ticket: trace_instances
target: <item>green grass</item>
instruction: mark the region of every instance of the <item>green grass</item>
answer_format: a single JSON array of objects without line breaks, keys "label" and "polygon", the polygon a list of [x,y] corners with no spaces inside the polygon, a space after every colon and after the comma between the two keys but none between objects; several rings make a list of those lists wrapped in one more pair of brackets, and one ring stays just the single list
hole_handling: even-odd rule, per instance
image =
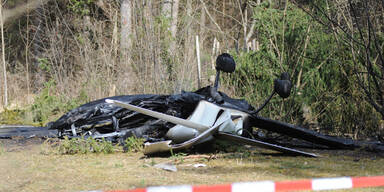
[{"label": "green grass", "polygon": [[57,146],[52,149],[56,149],[59,154],[79,154],[96,153],[100,153],[109,154],[114,152],[117,148],[117,146],[113,144],[109,141],[106,141],[104,138],[100,140],[97,140],[91,137],[87,138],[88,139],[80,138],[68,139],[68,137],[65,137],[64,140],[59,141],[58,146]]},{"label": "green grass", "polygon": [[143,138],[139,138],[132,136],[134,137],[129,137],[125,140],[123,144],[123,148],[125,152],[142,152],[143,150],[144,140]]}]

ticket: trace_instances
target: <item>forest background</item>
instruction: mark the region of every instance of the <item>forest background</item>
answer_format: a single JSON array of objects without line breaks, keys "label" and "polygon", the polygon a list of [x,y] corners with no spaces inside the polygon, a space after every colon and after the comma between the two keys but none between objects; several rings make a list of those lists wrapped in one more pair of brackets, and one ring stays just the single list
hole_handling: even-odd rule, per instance
[{"label": "forest background", "polygon": [[[22,124],[43,125],[56,119],[69,110],[89,101],[109,96],[142,93],[171,94],[194,90],[213,83],[215,58],[222,52],[228,52],[234,56],[237,66],[235,73],[224,75],[220,90],[236,98],[244,98],[256,107],[262,104],[273,90],[273,81],[283,71],[289,72],[294,85],[291,95],[288,99],[275,98],[259,115],[299,125],[328,134],[345,136],[357,139],[368,138],[384,140],[384,1],[372,0],[213,0],[120,0],[3,0],[1,10],[2,54],[0,88],[1,97],[0,108],[0,124]],[[199,76],[198,62],[201,66]]]}]

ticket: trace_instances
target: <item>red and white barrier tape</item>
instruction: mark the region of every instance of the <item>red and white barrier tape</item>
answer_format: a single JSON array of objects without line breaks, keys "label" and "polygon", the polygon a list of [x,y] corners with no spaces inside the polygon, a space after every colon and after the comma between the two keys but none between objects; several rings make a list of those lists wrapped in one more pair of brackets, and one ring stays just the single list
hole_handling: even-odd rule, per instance
[{"label": "red and white barrier tape", "polygon": [[366,187],[375,187],[384,186],[384,176],[372,176],[370,177],[349,177],[327,178],[320,178],[308,180],[290,181],[285,181],[275,182],[271,181],[249,182],[243,182],[221,185],[203,185],[193,186],[189,185],[171,186],[160,186],[137,189],[132,190],[110,191],[111,192],[249,192],[253,191],[264,192],[279,192],[307,190],[313,190],[317,191],[322,190],[327,190],[346,189]]}]

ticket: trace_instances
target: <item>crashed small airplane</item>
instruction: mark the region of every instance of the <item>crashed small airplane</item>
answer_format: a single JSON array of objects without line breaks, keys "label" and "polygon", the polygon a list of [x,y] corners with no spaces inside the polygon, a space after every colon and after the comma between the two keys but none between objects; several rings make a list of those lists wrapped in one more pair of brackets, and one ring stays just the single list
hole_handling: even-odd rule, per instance
[{"label": "crashed small airplane", "polygon": [[44,137],[74,138],[83,137],[103,138],[110,141],[123,143],[126,138],[133,136],[144,138],[146,141],[144,145],[144,153],[148,155],[167,151],[184,149],[216,139],[222,139],[270,149],[293,155],[299,155],[311,157],[318,157],[314,154],[258,140],[253,137],[253,127],[258,128],[303,140],[332,149],[348,149],[365,148],[369,150],[384,152],[384,144],[379,142],[364,142],[324,135],[314,131],[286,123],[258,116],[259,111],[263,109],[273,96],[277,94],[283,98],[289,97],[292,85],[288,73],[284,72],[274,83],[273,92],[257,110],[244,100],[231,98],[225,94],[218,91],[220,75],[221,72],[231,73],[235,71],[235,61],[229,54],[223,53],[216,58],[216,77],[214,85],[205,87],[193,92],[184,92],[172,95],[127,95],[110,97],[90,102],[70,111],[54,122],[49,123],[46,127],[7,127],[0,130],[0,138],[10,138],[14,136],[22,136],[29,137],[33,136]]}]

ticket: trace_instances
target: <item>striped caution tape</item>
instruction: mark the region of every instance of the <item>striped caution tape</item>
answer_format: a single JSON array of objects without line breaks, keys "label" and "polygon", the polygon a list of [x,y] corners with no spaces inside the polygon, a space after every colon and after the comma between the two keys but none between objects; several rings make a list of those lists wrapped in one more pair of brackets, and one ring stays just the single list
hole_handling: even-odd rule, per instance
[{"label": "striped caution tape", "polygon": [[229,184],[219,185],[203,185],[193,186],[189,185],[171,186],[160,186],[137,189],[132,190],[110,191],[111,192],[249,192],[253,191],[264,192],[279,192],[307,190],[313,190],[317,191],[322,190],[327,190],[346,189],[368,187],[375,187],[384,186],[384,176],[373,176],[369,177],[348,177],[326,178],[320,178],[308,180],[272,182],[274,181],[246,182],[242,182]]}]

